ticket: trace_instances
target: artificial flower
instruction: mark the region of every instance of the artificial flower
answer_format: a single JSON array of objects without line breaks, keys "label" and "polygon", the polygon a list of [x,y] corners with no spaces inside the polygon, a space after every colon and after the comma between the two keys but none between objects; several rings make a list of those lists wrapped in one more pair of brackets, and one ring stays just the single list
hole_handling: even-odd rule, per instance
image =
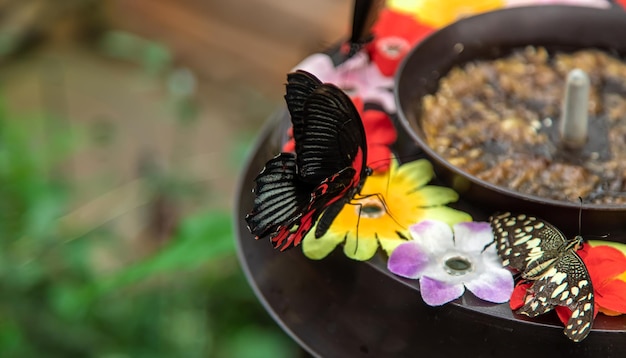
[{"label": "artificial flower", "polygon": [[396,9],[413,15],[420,21],[432,27],[439,28],[447,25],[462,18],[501,8],[504,6],[504,0],[476,0],[472,1],[460,0],[388,0],[388,4],[392,9]]},{"label": "artificial flower", "polygon": [[495,303],[500,303],[508,301],[513,290],[513,278],[510,272],[503,267],[493,245],[488,246],[493,240],[493,235],[489,222],[464,222],[456,224],[451,228],[447,223],[434,220],[426,220],[410,227],[410,233],[413,240],[399,245],[390,256],[388,263],[388,269],[395,274],[406,278],[419,279],[420,292],[425,303],[432,306],[439,306],[458,298],[463,294],[466,288],[480,299]]},{"label": "artificial flower", "polygon": [[610,2],[606,0],[505,0],[505,7],[531,6],[538,5],[564,5],[581,6],[585,6],[603,8],[607,8],[611,6]]},{"label": "artificial flower", "polygon": [[458,194],[449,188],[430,185],[426,185],[434,176],[432,165],[424,159],[400,165],[393,160],[388,172],[371,174],[366,180],[360,194],[349,205],[345,205],[323,237],[315,238],[314,227],[304,239],[302,245],[305,256],[312,259],[323,259],[340,244],[344,243],[343,249],[346,256],[356,260],[368,260],[374,255],[380,245],[387,253],[391,253],[395,247],[405,241],[408,236],[408,227],[417,220],[432,219],[442,220],[449,224],[472,220],[470,215],[444,205],[458,200]]},{"label": "artificial flower", "polygon": [[[361,51],[356,54],[351,58],[337,66],[334,65],[330,56],[320,53],[314,54],[308,57],[295,67],[294,69],[304,70],[313,74],[323,82],[332,83],[344,90],[352,99],[360,98],[361,103],[376,103],[383,107],[386,112],[390,114],[396,113],[397,110],[393,93],[394,82],[393,77],[384,75],[375,64],[370,62],[367,54]],[[362,111],[362,108],[356,108]]]},{"label": "artificial flower", "polygon": [[[367,165],[371,167],[375,172],[384,172],[388,170],[393,157],[390,147],[397,140],[397,132],[388,114],[383,111],[375,109],[368,109],[359,112],[363,123],[366,135],[367,147]],[[355,99],[358,108],[364,108],[360,104],[358,99]]]},{"label": "artificial flower", "polygon": [[374,35],[374,39],[367,47],[371,60],[378,68],[384,76],[394,76],[397,68],[400,63],[413,46],[435,30],[434,28],[421,23],[411,16],[398,11],[387,9],[383,9],[380,14],[378,20],[372,29]]},{"label": "artificial flower", "polygon": [[578,253],[583,260],[586,266],[594,288],[594,301],[599,310],[605,314],[614,315],[622,314],[626,313],[626,257],[623,252],[614,247],[601,244],[597,245],[592,241],[589,244],[584,246]]}]

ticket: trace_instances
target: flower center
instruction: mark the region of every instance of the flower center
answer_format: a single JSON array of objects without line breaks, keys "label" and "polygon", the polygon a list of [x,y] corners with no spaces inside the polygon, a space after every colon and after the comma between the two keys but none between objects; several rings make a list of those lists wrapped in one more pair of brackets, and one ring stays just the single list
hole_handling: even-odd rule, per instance
[{"label": "flower center", "polygon": [[385,209],[383,205],[379,201],[375,200],[370,200],[372,201],[367,201],[363,203],[359,206],[355,206],[356,211],[357,215],[361,214],[361,217],[366,218],[379,218],[385,215]]},{"label": "flower center", "polygon": [[391,59],[395,59],[399,58],[402,54],[406,53],[410,47],[408,41],[402,38],[398,37],[387,37],[381,39],[377,44],[377,49]]},{"label": "flower center", "polygon": [[453,276],[461,276],[473,271],[474,267],[471,261],[465,257],[461,256],[454,256],[449,258],[444,261],[444,268],[446,272]]}]

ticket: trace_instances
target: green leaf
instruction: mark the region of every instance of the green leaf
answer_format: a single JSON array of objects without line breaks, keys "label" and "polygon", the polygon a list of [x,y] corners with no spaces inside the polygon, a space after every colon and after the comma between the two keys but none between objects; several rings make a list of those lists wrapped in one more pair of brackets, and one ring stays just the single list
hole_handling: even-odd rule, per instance
[{"label": "green leaf", "polygon": [[259,327],[250,326],[240,329],[229,341],[226,347],[227,352],[219,356],[227,357],[250,358],[262,357],[287,358],[297,356],[294,345],[289,341],[287,337],[276,332],[263,329]]},{"label": "green leaf", "polygon": [[0,346],[5,356],[14,356],[13,352],[26,350],[25,347],[28,347],[24,338],[22,331],[17,323],[12,320],[7,320],[5,315],[0,314],[0,317],[3,317],[2,321],[2,325],[0,325]]},{"label": "green leaf", "polygon": [[57,314],[65,320],[78,321],[84,317],[91,302],[91,298],[88,291],[85,290],[84,287],[63,282],[52,286],[49,294],[52,306],[56,314]]},{"label": "green leaf", "polygon": [[210,211],[185,218],[171,243],[152,256],[131,266],[104,280],[99,283],[101,293],[145,279],[158,274],[168,273],[185,270],[191,270],[214,259],[234,252],[234,244],[232,228],[232,219],[230,215],[220,211]]}]

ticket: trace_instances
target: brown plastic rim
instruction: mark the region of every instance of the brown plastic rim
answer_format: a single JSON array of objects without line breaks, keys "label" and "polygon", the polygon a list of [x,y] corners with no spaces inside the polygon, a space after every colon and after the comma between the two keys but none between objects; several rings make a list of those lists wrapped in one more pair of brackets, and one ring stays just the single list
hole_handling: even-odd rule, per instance
[{"label": "brown plastic rim", "polygon": [[[439,79],[455,66],[477,59],[492,59],[509,54],[512,50],[532,45],[545,47],[550,51],[571,51],[588,48],[600,49],[621,57],[626,53],[626,13],[616,9],[601,9],[571,6],[538,6],[506,9],[487,13],[461,20],[436,32],[417,45],[406,57],[397,72],[395,92],[399,115],[399,122],[433,162],[439,179],[456,190],[463,198],[488,210],[522,212],[538,216],[553,223],[569,235],[578,233],[578,213],[582,205],[578,202],[563,202],[524,194],[489,183],[468,174],[451,164],[427,145],[420,123],[421,99],[424,95],[434,93],[437,89]],[[583,232],[598,235],[609,234],[608,240],[626,242],[626,236],[621,233],[626,230],[626,206],[618,206],[583,204],[582,221]]]}]

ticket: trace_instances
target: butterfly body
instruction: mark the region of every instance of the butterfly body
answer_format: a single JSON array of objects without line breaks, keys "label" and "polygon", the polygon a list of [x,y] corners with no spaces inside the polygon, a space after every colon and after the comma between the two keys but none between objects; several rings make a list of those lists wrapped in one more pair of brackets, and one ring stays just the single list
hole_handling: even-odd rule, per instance
[{"label": "butterfly body", "polygon": [[490,221],[495,237],[496,248],[503,264],[520,272],[523,279],[534,282],[525,295],[524,305],[516,312],[532,317],[548,312],[556,306],[566,306],[572,311],[572,315],[565,328],[565,334],[574,341],[579,341],[585,338],[591,329],[594,317],[594,300],[592,284],[584,262],[576,252],[582,245],[582,237],[578,236],[569,241],[560,230],[549,223],[535,217],[522,214],[499,213],[491,216]]},{"label": "butterfly body", "polygon": [[528,262],[526,268],[522,274],[522,278],[529,280],[537,280],[548,271],[557,261],[576,253],[575,252],[582,247],[582,236],[576,236],[575,238],[553,248],[546,248],[543,255],[539,256],[535,256],[532,260]]},{"label": "butterfly body", "polygon": [[246,217],[249,229],[257,238],[269,236],[273,244],[283,250],[298,245],[319,219],[315,234],[317,238],[323,235],[343,206],[359,192],[370,170],[366,165],[367,152],[365,133],[360,117],[350,98],[334,85],[321,83],[315,76],[303,71],[298,71],[288,75],[285,98],[291,117],[296,153],[281,153],[269,161],[256,179],[254,208]]}]

